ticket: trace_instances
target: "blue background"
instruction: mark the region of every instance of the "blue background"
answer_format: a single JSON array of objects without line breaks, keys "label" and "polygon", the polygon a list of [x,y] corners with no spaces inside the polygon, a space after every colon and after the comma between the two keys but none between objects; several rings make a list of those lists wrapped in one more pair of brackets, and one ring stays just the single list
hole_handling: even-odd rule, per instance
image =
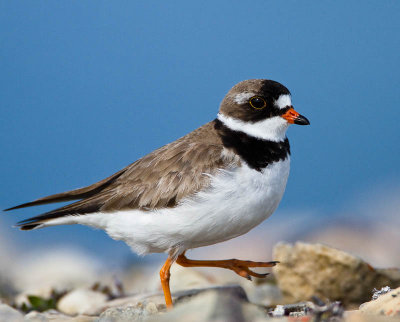
[{"label": "blue background", "polygon": [[[354,199],[361,201],[377,188],[397,186],[400,178],[399,170],[400,36],[400,1],[208,1],[204,2],[182,1],[38,1],[0,1],[0,120],[1,168],[0,205],[2,209],[46,195],[88,185],[113,173],[149,152],[183,135],[214,118],[221,100],[230,87],[241,80],[253,78],[266,78],[280,81],[291,90],[295,109],[310,119],[310,127],[292,126],[288,132],[292,147],[292,168],[286,193],[278,211],[313,211],[321,217],[344,211]],[[128,255],[129,249],[108,239],[104,233],[81,227],[58,227],[30,232],[21,232],[9,227],[17,221],[49,210],[53,206],[41,206],[2,214],[0,218],[1,231],[21,246],[29,249],[60,244],[82,245],[87,251],[114,258]]]}]

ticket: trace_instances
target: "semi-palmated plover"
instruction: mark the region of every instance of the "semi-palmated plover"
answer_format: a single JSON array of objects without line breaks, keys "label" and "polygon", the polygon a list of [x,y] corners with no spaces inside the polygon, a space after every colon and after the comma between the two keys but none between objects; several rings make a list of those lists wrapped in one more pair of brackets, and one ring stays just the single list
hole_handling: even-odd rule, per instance
[{"label": "semi-palmated plover", "polygon": [[64,224],[81,224],[103,229],[114,239],[123,240],[138,254],[168,252],[168,258],[160,272],[161,282],[167,306],[172,305],[169,283],[171,265],[175,262],[183,266],[202,266],[227,268],[246,278],[265,276],[252,271],[249,267],[273,267],[277,262],[256,262],[236,260],[205,261],[191,260],[185,257],[186,250],[222,242],[246,233],[270,216],[277,207],[284,193],[290,166],[290,148],[286,133],[289,124],[309,125],[309,121],[293,109],[289,89],[273,80],[254,79],[240,82],[229,91],[221,103],[217,118],[179,139],[156,150],[109,177],[90,186],[41,198],[6,210],[57,202],[80,200],[73,203],[17,223],[22,231]]}]

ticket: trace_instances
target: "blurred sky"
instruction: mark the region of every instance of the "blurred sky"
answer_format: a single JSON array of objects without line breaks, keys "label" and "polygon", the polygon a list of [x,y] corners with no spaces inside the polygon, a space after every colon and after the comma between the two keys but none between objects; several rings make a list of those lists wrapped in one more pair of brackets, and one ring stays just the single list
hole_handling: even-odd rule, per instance
[{"label": "blurred sky", "polygon": [[[292,168],[285,196],[278,211],[309,211],[325,217],[345,210],[355,197],[361,204],[374,190],[398,185],[400,177],[399,169],[400,37],[400,1],[232,1],[176,1],[170,2],[140,1],[12,1],[0,0],[0,124],[1,168],[0,205],[2,209],[46,195],[87,185],[108,176],[154,149],[172,141],[214,118],[221,100],[230,87],[241,80],[253,78],[267,78],[282,82],[291,90],[295,108],[312,122],[310,127],[292,126],[288,132],[292,147]],[[105,234],[85,227],[58,227],[30,232],[21,232],[10,227],[17,221],[51,209],[51,205],[0,214],[1,231],[26,249],[62,244],[81,245],[88,251],[113,258],[128,254],[129,248],[108,239]]]}]

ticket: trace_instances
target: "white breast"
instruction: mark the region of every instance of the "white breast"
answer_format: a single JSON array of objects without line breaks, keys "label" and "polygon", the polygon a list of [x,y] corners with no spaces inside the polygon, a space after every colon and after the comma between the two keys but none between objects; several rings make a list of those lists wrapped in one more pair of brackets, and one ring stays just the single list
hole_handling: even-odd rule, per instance
[{"label": "white breast", "polygon": [[205,191],[199,193],[194,197],[186,199],[177,207],[148,212],[136,210],[111,213],[99,213],[80,216],[74,216],[71,223],[78,223],[104,229],[112,238],[125,241],[136,252],[140,254],[155,252],[173,252],[180,253],[187,249],[210,245],[230,239],[246,233],[271,215],[277,207],[283,195],[289,173],[290,161],[289,157],[285,160],[271,164],[260,172],[250,168],[244,164],[240,167],[234,169],[221,171],[212,178],[210,187]]}]

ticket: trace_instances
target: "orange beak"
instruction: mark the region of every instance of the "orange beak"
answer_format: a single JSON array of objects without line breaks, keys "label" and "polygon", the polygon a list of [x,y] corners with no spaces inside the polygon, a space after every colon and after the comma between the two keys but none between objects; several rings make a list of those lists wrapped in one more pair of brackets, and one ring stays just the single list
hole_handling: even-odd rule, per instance
[{"label": "orange beak", "polygon": [[293,124],[304,125],[308,125],[310,124],[309,120],[305,117],[301,115],[292,108],[294,107],[292,107],[284,114],[280,116],[285,119],[288,123]]}]

